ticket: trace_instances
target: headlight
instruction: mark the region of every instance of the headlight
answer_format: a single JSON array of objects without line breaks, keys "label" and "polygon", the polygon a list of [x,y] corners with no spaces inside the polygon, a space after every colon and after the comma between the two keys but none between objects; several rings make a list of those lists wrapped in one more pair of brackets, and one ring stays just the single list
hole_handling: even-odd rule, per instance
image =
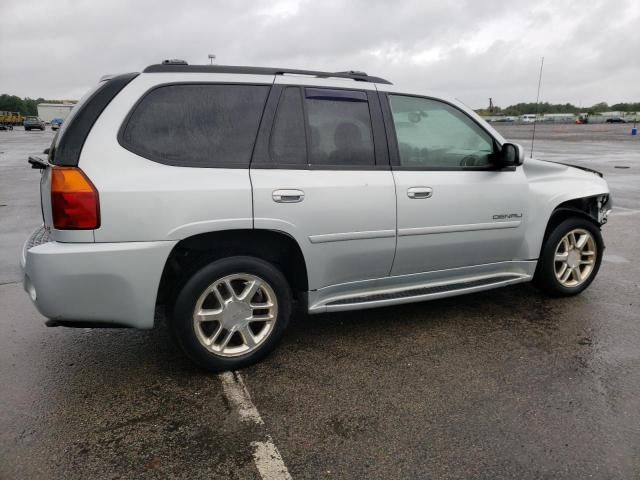
[{"label": "headlight", "polygon": [[602,225],[606,223],[608,219],[608,215],[612,212],[613,203],[610,195],[603,195],[598,198],[598,222]]}]

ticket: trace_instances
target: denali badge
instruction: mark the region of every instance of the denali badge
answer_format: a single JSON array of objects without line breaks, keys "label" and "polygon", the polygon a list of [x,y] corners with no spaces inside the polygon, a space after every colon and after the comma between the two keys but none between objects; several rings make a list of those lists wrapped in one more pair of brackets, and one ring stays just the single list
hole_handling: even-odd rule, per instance
[{"label": "denali badge", "polygon": [[501,214],[493,215],[493,219],[496,220],[502,220],[516,218],[522,218],[522,213],[512,213],[510,214]]}]

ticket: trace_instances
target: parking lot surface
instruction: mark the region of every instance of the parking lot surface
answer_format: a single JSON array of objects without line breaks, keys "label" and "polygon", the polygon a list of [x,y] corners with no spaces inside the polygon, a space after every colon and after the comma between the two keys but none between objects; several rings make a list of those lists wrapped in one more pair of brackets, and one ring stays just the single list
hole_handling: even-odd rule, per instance
[{"label": "parking lot surface", "polygon": [[[603,231],[607,248],[600,273],[590,288],[575,298],[549,299],[527,284],[461,297],[389,308],[296,318],[279,348],[265,361],[229,378],[208,374],[191,365],[172,342],[164,328],[148,331],[48,328],[23,291],[18,260],[23,241],[41,221],[37,171],[27,167],[27,155],[40,153],[51,142],[52,132],[0,131],[0,470],[0,478],[241,478],[480,478],[636,478],[640,477],[640,192],[640,138],[630,136],[628,125],[537,125],[535,155],[539,158],[578,164],[602,171],[611,186],[615,209]],[[506,137],[530,147],[531,126],[498,126]]]}]

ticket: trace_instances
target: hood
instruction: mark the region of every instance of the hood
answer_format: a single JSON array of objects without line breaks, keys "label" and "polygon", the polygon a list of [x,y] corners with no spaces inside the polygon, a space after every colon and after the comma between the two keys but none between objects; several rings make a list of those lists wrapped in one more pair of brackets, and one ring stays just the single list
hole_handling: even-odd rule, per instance
[{"label": "hood", "polygon": [[531,190],[543,192],[546,198],[555,198],[558,204],[569,199],[586,197],[609,193],[608,185],[600,173],[587,168],[577,167],[561,163],[531,159],[526,159],[522,166]]},{"label": "hood", "polygon": [[561,165],[567,166],[585,171],[593,173],[597,175],[602,178],[604,177],[603,173],[596,170],[581,166],[577,165],[570,164],[562,162],[557,162],[546,160],[541,160],[548,163],[553,163]]}]

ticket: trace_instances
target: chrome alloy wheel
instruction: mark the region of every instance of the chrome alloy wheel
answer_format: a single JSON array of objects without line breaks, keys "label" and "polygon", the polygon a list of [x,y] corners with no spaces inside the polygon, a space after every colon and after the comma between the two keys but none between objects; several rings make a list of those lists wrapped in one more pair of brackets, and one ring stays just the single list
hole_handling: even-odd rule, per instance
[{"label": "chrome alloy wheel", "polygon": [[597,255],[597,248],[596,243],[592,235],[589,231],[582,229],[574,229],[567,233],[560,241],[556,248],[554,259],[554,269],[557,280],[565,287],[576,287],[582,284],[589,278],[593,271],[595,266]]},{"label": "chrome alloy wheel", "polygon": [[210,352],[223,357],[235,357],[249,353],[260,347],[273,331],[277,319],[278,307],[275,292],[266,281],[252,274],[240,273],[226,276],[214,282],[201,294],[196,303],[193,315],[193,326],[199,342]]}]

